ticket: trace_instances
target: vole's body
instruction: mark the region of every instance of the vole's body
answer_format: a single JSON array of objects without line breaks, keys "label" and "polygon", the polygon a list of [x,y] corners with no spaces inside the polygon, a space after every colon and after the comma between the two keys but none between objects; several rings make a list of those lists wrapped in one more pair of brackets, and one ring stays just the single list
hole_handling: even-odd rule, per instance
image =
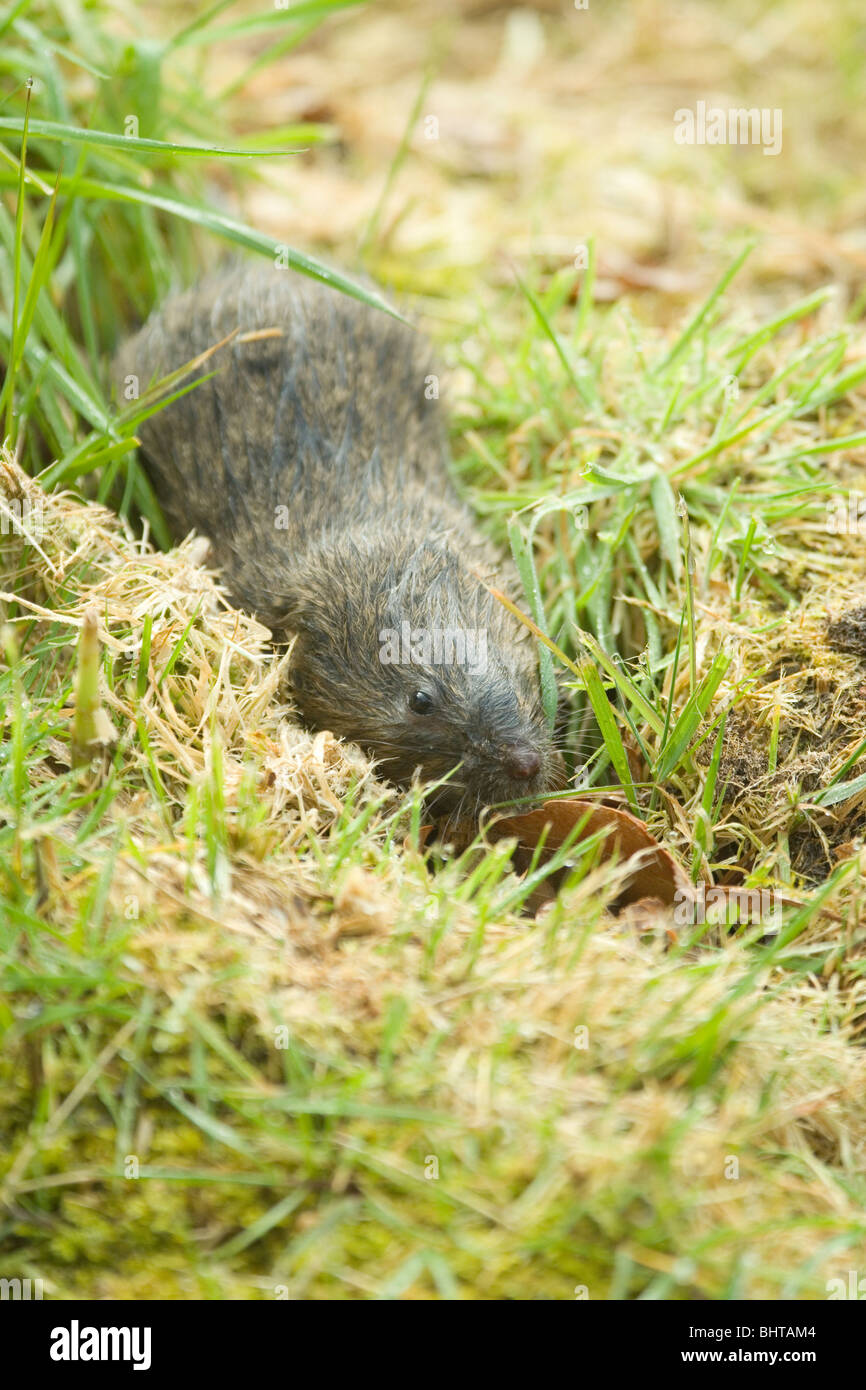
[{"label": "vole's body", "polygon": [[[479,805],[545,790],[561,781],[561,762],[551,745],[542,714],[534,653],[519,624],[488,593],[478,577],[512,588],[514,578],[482,538],[449,480],[441,416],[427,347],[414,330],[385,314],[288,271],[243,269],[223,274],[168,302],[124,348],[116,365],[119,382],[136,375],[142,390],[239,330],[195,375],[216,374],[142,424],[139,431],[148,468],[169,523],[178,537],[194,528],[212,541],[212,558],[234,600],[269,625],[277,638],[298,636],[290,668],[291,695],[306,723],[355,740],[381,760],[384,775],[405,784],[418,768],[426,778],[440,777],[460,763],[445,803],[474,811]],[[467,640],[463,662],[448,661],[449,643],[438,644],[435,662],[417,634],[439,630]]]}]

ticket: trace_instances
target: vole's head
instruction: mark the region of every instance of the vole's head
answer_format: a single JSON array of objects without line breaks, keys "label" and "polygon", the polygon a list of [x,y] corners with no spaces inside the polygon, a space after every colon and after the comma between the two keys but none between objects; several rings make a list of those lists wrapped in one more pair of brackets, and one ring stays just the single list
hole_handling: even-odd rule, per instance
[{"label": "vole's head", "polygon": [[400,785],[408,785],[417,773],[424,780],[450,779],[432,798],[436,813],[472,817],[485,805],[539,794],[563,785],[564,767],[543,713],[533,644],[525,639],[525,630],[487,591],[457,552],[433,540],[406,553],[391,553],[372,566],[370,554],[330,556],[328,595],[300,605],[292,622],[298,636],[290,667],[290,693],[308,726],[328,729],[363,746],[379,762],[382,775]]}]

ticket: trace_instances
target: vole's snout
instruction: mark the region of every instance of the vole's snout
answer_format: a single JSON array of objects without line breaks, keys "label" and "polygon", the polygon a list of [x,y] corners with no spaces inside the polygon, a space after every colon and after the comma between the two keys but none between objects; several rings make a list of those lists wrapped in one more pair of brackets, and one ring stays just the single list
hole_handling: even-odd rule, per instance
[{"label": "vole's snout", "polygon": [[480,797],[482,803],[490,804],[540,795],[562,784],[564,768],[559,755],[551,743],[546,730],[526,728],[520,731],[498,731],[485,737],[479,734],[471,738],[464,750],[463,763],[467,783]]},{"label": "vole's snout", "polygon": [[503,752],[502,763],[507,776],[520,780],[530,780],[538,774],[541,766],[541,755],[529,742],[519,741],[506,746]]}]

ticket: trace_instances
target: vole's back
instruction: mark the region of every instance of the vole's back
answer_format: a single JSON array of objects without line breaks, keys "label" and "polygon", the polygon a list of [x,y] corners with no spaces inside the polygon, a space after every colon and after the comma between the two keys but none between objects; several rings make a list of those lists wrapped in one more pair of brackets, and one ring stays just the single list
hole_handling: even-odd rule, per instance
[{"label": "vole's back", "polygon": [[213,540],[214,562],[222,567],[236,599],[266,617],[278,621],[278,601],[270,614],[264,598],[284,567],[333,529],[362,531],[403,510],[412,513],[419,533],[444,508],[463,520],[465,514],[448,481],[439,405],[428,385],[433,370],[425,342],[410,326],[298,274],[266,267],[246,267],[220,274],[169,301],[124,348],[117,363],[118,388],[128,394],[130,376],[136,377],[139,390],[203,353],[234,331],[237,335],[194,374],[215,374],[142,424],[138,432],[163,509],[176,537],[194,528]]},{"label": "vole's back", "polygon": [[491,550],[449,482],[438,402],[427,388],[432,372],[425,345],[410,326],[290,272],[246,268],[222,275],[170,301],[120,353],[117,382],[128,399],[131,375],[141,390],[235,334],[205,365],[214,375],[143,423],[138,432],[159,499],[176,535],[194,528],[213,541],[213,559],[234,601],[258,615],[277,634],[294,637],[287,689],[304,723],[356,741],[377,757],[391,780],[406,784],[418,768],[427,779],[451,778],[437,794],[440,803],[473,813],[482,804],[545,790],[562,779],[562,767],[541,708],[535,657],[521,627],[487,589],[485,574],[503,588],[515,583],[509,565]]}]

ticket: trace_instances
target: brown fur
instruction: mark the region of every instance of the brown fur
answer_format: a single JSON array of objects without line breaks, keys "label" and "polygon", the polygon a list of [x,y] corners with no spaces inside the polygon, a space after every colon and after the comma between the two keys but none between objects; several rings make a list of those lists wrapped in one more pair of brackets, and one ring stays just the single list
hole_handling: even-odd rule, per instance
[{"label": "brown fur", "polygon": [[[290,666],[290,692],[304,721],[357,742],[378,759],[389,779],[405,785],[417,770],[432,780],[461,764],[441,802],[473,813],[483,804],[546,790],[562,782],[562,768],[543,719],[534,651],[521,626],[487,593],[478,576],[513,589],[514,575],[480,535],[449,480],[441,407],[424,392],[433,369],[425,342],[407,325],[290,271],[245,268],[222,274],[169,301],[124,348],[116,364],[119,382],[135,373],[142,388],[203,352],[237,328],[243,334],[277,328],[280,335],[228,343],[202,369],[215,375],[146,421],[139,430],[147,466],[169,523],[178,537],[193,529],[211,538],[212,555],[234,600],[269,624],[277,640],[298,637]],[[459,664],[381,664],[382,631],[412,629],[484,630],[487,647],[486,671]],[[417,689],[431,695],[436,708],[416,713],[408,702]],[[537,772],[514,775],[515,751],[535,764]]]}]

